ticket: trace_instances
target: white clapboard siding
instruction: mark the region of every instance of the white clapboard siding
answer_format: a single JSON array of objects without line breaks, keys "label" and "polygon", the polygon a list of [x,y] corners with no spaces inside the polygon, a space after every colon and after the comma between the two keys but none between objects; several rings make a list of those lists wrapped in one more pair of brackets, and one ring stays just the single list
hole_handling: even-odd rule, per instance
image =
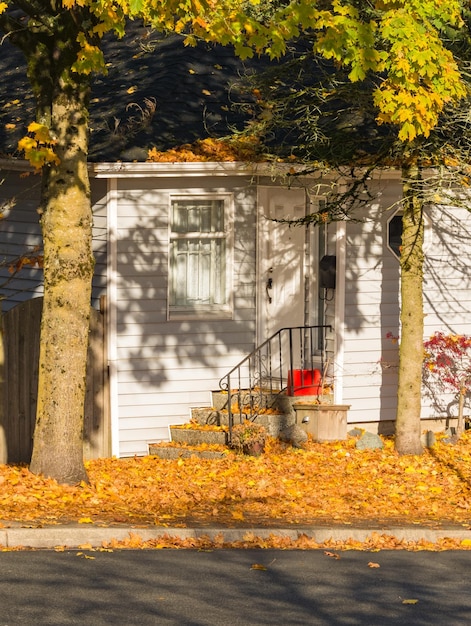
[{"label": "white clapboard siding", "polygon": [[[136,428],[139,428],[139,420],[143,418],[148,418],[148,422],[153,427],[158,429],[159,425],[167,426],[168,424],[183,423],[189,420],[190,412],[190,404],[182,401],[178,404],[168,405],[161,402],[153,402],[152,404],[132,405],[119,406],[119,419],[126,418],[130,420],[136,419]],[[207,399],[201,400],[198,406],[209,406]],[[194,399],[198,402],[198,397]]]},{"label": "white clapboard siding", "polygon": [[[170,383],[165,396],[166,404],[171,405],[181,404],[182,402],[189,403],[194,407],[196,398],[206,406],[211,399],[210,391],[203,387],[201,380],[186,380],[173,383],[173,387]],[[125,383],[121,385],[123,392],[121,396],[122,406],[136,406],[151,405],[159,402],[159,394],[154,392],[155,384],[155,380],[152,386],[139,385],[141,390],[139,394],[136,393],[136,388],[132,388],[131,383]],[[212,379],[209,376],[205,379],[208,389],[217,389],[217,377]],[[186,391],[182,392],[177,386],[184,384]]]},{"label": "white clapboard siding", "polygon": [[345,403],[352,406],[348,414],[349,423],[366,423],[395,419],[397,384],[397,369],[393,365],[386,369],[382,366],[387,354],[388,366],[395,351],[391,340],[387,339],[387,332],[398,335],[399,297],[399,270],[398,261],[386,247],[386,225],[393,212],[387,209],[397,200],[401,188],[393,182],[382,181],[372,185],[372,191],[378,194],[366,215],[366,221],[359,223],[349,223],[347,227],[344,358],[343,369],[343,398]]},{"label": "white clapboard siding", "polygon": [[37,247],[40,253],[42,246],[42,239],[38,213],[40,186],[40,177],[32,174],[25,176],[19,172],[1,170],[0,175],[0,205],[8,207],[3,214],[3,218],[0,222],[0,291],[2,298],[2,310],[6,311],[21,302],[42,295],[42,270],[26,265],[13,278],[10,269],[17,258],[26,254],[34,254]]},{"label": "white clapboard siding", "polygon": [[[130,384],[135,386],[137,378],[140,384],[149,386],[153,385],[156,377],[156,371],[151,371],[144,359],[134,361],[132,368],[131,365],[120,365],[120,380],[122,385]],[[181,373],[178,384],[180,384],[180,381],[204,381],[208,379],[208,370],[195,369],[192,365],[185,366],[183,363],[179,369]],[[219,368],[213,368],[211,377],[215,380],[219,381],[222,376],[227,373],[227,366]],[[201,389],[201,382],[199,382],[199,389]]]},{"label": "white clapboard siding", "polygon": [[[401,193],[398,184],[382,182],[385,186],[381,198],[371,206],[368,222],[348,225],[347,237],[345,323],[343,378],[343,400],[350,405],[349,422],[373,422],[394,420],[396,410],[398,345],[388,335],[399,336],[400,288],[399,263],[387,246],[387,221],[393,213],[386,208],[391,205],[395,193]],[[426,229],[426,254],[424,280],[425,339],[436,331],[471,334],[471,276],[468,250],[471,239],[471,217],[465,209],[434,210],[430,211]],[[424,392],[422,418],[446,416],[445,410],[434,405],[429,396]]]},{"label": "white clapboard siding", "polygon": [[[206,401],[210,396],[208,391],[218,389],[219,376],[208,371],[205,378],[196,378],[192,379],[188,374],[180,380],[168,380],[166,384],[166,399],[169,403],[174,404],[179,400],[179,393],[181,398],[184,394],[206,394]],[[157,381],[166,374],[163,370],[152,373],[155,375],[148,381],[121,382],[120,386],[122,403],[128,405],[133,403],[133,395],[139,397],[134,399],[135,403],[150,403],[151,395],[156,397],[152,399],[158,400],[159,392],[155,390]],[[207,387],[202,385],[203,381],[207,381]],[[185,386],[185,390],[180,389],[182,384]]]},{"label": "white clapboard siding", "polygon": [[[116,336],[120,455],[147,453],[149,443],[168,438],[168,425],[188,421],[191,406],[210,406],[210,390],[217,389],[219,379],[254,348],[255,334],[255,245],[256,227],[255,194],[248,178],[219,179],[217,189],[212,179],[120,179],[117,196],[117,319]],[[233,309],[231,319],[168,319],[168,285],[169,211],[172,195],[189,194],[197,196],[212,193],[233,193],[233,214],[234,226],[232,260]]]},{"label": "white clapboard siding", "polygon": [[[154,418],[151,416],[136,416],[132,417],[121,417],[120,422],[121,429],[124,431],[129,431],[134,430],[138,431],[143,429],[150,431],[155,432],[155,427]],[[165,432],[166,430],[165,438],[169,437],[168,436],[168,426],[164,426]],[[179,421],[175,421],[174,424],[180,424],[184,422]]]},{"label": "white clapboard siding", "polygon": [[[432,230],[432,234],[426,256],[424,282],[425,338],[428,338],[438,330],[446,333],[471,335],[471,267],[469,249],[471,238],[471,215],[464,209],[445,210],[436,208],[431,212],[430,221],[436,226]],[[449,394],[440,394],[434,398],[425,389],[422,416],[427,417],[442,417],[448,415],[457,416],[456,398]]]},{"label": "white clapboard siding", "polygon": [[[3,182],[0,186],[0,206],[15,198],[14,206],[5,212],[0,224],[0,292],[3,297],[2,310],[6,311],[21,302],[43,294],[43,273],[41,268],[24,265],[13,279],[9,270],[11,263],[21,255],[35,254],[36,248],[41,255],[42,247],[42,237],[38,211],[40,196],[40,176],[31,173],[25,177],[21,172],[2,170],[0,176]],[[106,289],[107,248],[106,181],[96,181],[92,192],[93,215],[93,250],[96,262],[93,281],[92,304],[98,309],[100,296],[104,294]]]}]

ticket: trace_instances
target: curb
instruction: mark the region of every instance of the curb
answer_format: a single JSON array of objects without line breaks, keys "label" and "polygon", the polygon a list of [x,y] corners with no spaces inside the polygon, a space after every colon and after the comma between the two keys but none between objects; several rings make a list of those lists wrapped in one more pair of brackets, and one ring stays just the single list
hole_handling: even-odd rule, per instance
[{"label": "curb", "polygon": [[198,528],[170,528],[154,527],[150,528],[116,527],[86,527],[72,525],[68,526],[41,528],[0,528],[0,547],[9,548],[20,548],[50,549],[58,547],[78,548],[86,545],[98,549],[105,542],[128,540],[132,537],[139,537],[143,542],[165,536],[186,539],[196,539],[205,537],[211,540],[222,536],[226,543],[242,541],[247,534],[263,539],[274,536],[296,540],[304,535],[320,544],[330,541],[339,542],[351,540],[362,543],[373,537],[384,536],[391,537],[404,542],[424,542],[436,543],[441,539],[468,540],[471,544],[471,530],[458,528],[443,528],[437,529],[414,526],[387,528],[382,527],[372,528],[338,527],[331,528],[310,527],[293,529],[285,528],[226,528],[220,527]]}]

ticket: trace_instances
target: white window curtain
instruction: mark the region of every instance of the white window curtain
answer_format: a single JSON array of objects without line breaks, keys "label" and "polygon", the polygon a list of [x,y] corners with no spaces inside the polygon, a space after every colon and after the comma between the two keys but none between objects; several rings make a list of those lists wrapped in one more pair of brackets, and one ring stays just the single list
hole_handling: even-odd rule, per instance
[{"label": "white window curtain", "polygon": [[170,240],[170,308],[174,310],[195,310],[227,305],[226,284],[226,244],[225,221],[225,204],[223,199],[198,199],[196,200],[176,200],[172,201]]}]

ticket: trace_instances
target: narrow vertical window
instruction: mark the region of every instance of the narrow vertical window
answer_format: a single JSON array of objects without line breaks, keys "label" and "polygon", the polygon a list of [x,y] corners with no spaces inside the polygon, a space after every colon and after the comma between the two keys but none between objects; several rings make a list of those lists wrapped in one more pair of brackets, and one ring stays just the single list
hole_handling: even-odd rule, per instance
[{"label": "narrow vertical window", "polygon": [[[402,209],[398,209],[395,214],[390,217],[387,222],[387,248],[399,261],[401,256],[403,225],[403,213]],[[425,252],[433,246],[433,236],[432,221],[430,216],[425,212],[423,216],[424,222],[424,241],[423,248]]]},{"label": "narrow vertical window", "polygon": [[221,313],[228,310],[229,304],[227,277],[227,239],[226,208],[224,199],[174,199],[171,206],[170,239],[169,314]]},{"label": "narrow vertical window", "polygon": [[388,247],[393,254],[399,259],[401,254],[402,236],[403,227],[402,218],[402,212],[400,212],[391,217],[388,222],[388,230],[387,234],[388,238]]}]

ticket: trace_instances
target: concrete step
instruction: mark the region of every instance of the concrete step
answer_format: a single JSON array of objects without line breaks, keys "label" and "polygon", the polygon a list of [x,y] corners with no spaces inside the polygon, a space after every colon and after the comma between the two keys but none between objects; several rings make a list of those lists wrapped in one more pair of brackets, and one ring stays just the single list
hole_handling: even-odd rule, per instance
[{"label": "concrete step", "polygon": [[228,417],[227,410],[220,410],[213,407],[207,408],[192,408],[191,413],[191,417],[194,422],[201,425],[224,426],[228,426]]},{"label": "concrete step", "polygon": [[213,429],[203,428],[198,428],[192,425],[192,427],[188,428],[176,426],[170,426],[171,442],[184,443],[189,445],[208,444],[228,445],[227,430],[221,430],[218,426]]},{"label": "concrete step", "polygon": [[211,460],[218,459],[222,459],[226,457],[229,449],[222,446],[218,449],[198,449],[198,447],[191,448],[187,446],[175,444],[176,445],[162,444],[149,444],[149,454],[164,459],[173,460],[181,458],[189,458],[194,457]]},{"label": "concrete step", "polygon": [[[241,406],[242,409],[254,406],[260,409],[263,408],[271,408],[276,405],[280,391],[260,390],[255,389],[250,392],[249,390],[232,390],[231,395],[231,405]],[[227,409],[229,394],[224,391],[212,391],[212,401],[213,407],[217,410]]]},{"label": "concrete step", "polygon": [[[253,406],[256,412],[263,412],[263,409],[273,409],[279,412],[294,415],[292,404],[301,400],[310,402],[314,402],[320,399],[323,404],[333,404],[333,395],[328,393],[319,396],[315,395],[288,395],[285,391],[281,392],[274,390],[256,390],[251,391],[247,390],[241,390],[240,393],[234,389],[231,394],[231,406],[238,407],[240,400],[240,405],[243,411]],[[229,393],[221,391],[213,391],[212,396],[213,410],[218,411],[227,410]]]},{"label": "concrete step", "polygon": [[[270,409],[268,412],[259,414],[252,420],[264,426],[270,436],[277,437],[281,430],[294,423],[295,419],[295,412],[283,413]],[[192,419],[197,423],[203,425],[212,425],[220,427],[228,427],[229,420],[227,411],[210,408],[196,408],[192,410]],[[243,413],[242,414],[236,413],[233,417],[234,424],[242,422],[250,418],[249,414]]]},{"label": "concrete step", "polygon": [[[203,458],[219,458],[224,452],[224,448],[228,443],[228,414],[227,410],[228,394],[224,392],[218,391],[212,393],[214,407],[192,408],[192,427],[170,426],[172,446],[148,446],[154,451],[149,454],[157,454],[165,458],[178,458],[182,456],[186,457],[196,453]],[[233,412],[234,424],[240,423],[249,418],[256,423],[264,426],[269,436],[278,437],[283,430],[296,423],[296,414],[293,405],[301,400],[305,402],[317,402],[317,396],[289,396],[284,393],[274,393],[270,391],[260,391],[256,390],[252,396],[252,401],[249,392],[241,392],[243,409],[249,406],[251,401],[255,404],[256,415],[250,415],[249,411]],[[202,445],[220,445],[222,451],[214,455],[211,450],[196,451],[197,446]],[[326,404],[332,403],[332,396],[324,395],[321,401]],[[234,405],[235,391],[231,396]]]}]

